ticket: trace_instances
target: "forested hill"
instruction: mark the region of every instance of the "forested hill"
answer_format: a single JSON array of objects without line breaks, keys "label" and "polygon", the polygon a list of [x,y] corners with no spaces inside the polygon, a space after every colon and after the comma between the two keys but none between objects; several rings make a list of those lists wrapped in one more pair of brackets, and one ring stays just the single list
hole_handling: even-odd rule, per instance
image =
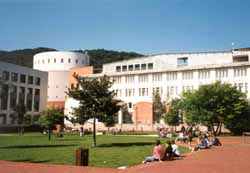
[{"label": "forested hill", "polygon": [[1,51],[0,49],[0,61],[2,61],[7,62],[24,66],[33,67],[33,55],[34,55],[41,52],[50,51],[55,51],[55,49],[47,48],[36,48],[34,49],[23,49],[11,51]]},{"label": "forested hill", "polygon": [[[133,52],[122,52],[109,50],[99,49],[95,49],[91,50],[81,50],[76,52],[83,52],[87,51],[90,57],[90,65],[99,68],[103,65],[102,64],[121,60],[125,60],[137,57],[139,57],[143,56],[143,55]],[[16,64],[33,68],[33,56],[38,53],[49,51],[56,51],[56,49],[49,48],[45,48],[39,47],[41,48],[29,49],[23,49],[11,51],[1,51],[0,49],[0,61],[2,61]]]}]

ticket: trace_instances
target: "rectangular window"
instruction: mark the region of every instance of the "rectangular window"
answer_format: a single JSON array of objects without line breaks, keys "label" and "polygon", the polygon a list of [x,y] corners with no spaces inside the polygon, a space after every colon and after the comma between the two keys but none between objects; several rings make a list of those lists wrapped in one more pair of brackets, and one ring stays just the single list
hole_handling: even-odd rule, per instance
[{"label": "rectangular window", "polygon": [[139,77],[139,83],[143,83],[148,82],[148,74],[140,74]]},{"label": "rectangular window", "polygon": [[18,80],[18,74],[13,72],[11,74],[11,81],[13,82],[17,82]]},{"label": "rectangular window", "polygon": [[35,84],[39,86],[40,86],[40,77],[36,77],[35,80]]},{"label": "rectangular window", "polygon": [[12,109],[12,110],[16,107],[17,103],[17,86],[12,85],[10,88],[10,109]]},{"label": "rectangular window", "polygon": [[177,80],[177,72],[168,72],[166,75],[168,81],[175,80]]},{"label": "rectangular window", "polygon": [[199,70],[198,75],[199,79],[209,79],[210,77],[210,71],[208,70]]},{"label": "rectangular window", "polygon": [[19,98],[18,103],[24,105],[25,103],[25,87],[19,87]]},{"label": "rectangular window", "polygon": [[240,55],[238,56],[233,56],[233,62],[245,62],[249,61],[249,59],[248,55]]},{"label": "rectangular window", "polygon": [[33,76],[28,76],[28,84],[33,84]]},{"label": "rectangular window", "polygon": [[135,70],[140,70],[140,64],[135,64]]},{"label": "rectangular window", "polygon": [[69,63],[71,63],[71,59],[69,57],[68,62]]},{"label": "rectangular window", "polygon": [[148,65],[144,64],[141,64],[141,70],[146,70],[146,66]]},{"label": "rectangular window", "polygon": [[177,58],[177,65],[178,67],[183,66],[187,66],[188,64],[188,57],[180,57],[182,58]]},{"label": "rectangular window", "polygon": [[185,80],[189,80],[193,79],[193,72],[191,71],[186,71],[182,72],[182,79]]},{"label": "rectangular window", "polygon": [[153,69],[153,63],[148,63],[148,69]]},{"label": "rectangular window", "polygon": [[125,65],[122,66],[122,71],[127,71],[127,66]]},{"label": "rectangular window", "polygon": [[3,71],[2,74],[2,80],[6,81],[10,81],[9,80],[10,73],[7,71]]},{"label": "rectangular window", "polygon": [[35,89],[34,103],[34,110],[35,112],[39,112],[40,97],[40,90],[39,89]]},{"label": "rectangular window", "polygon": [[128,83],[134,83],[134,75],[127,75],[129,76],[125,76],[125,82]]},{"label": "rectangular window", "polygon": [[133,71],[133,65],[129,65],[128,68],[129,71]]},{"label": "rectangular window", "polygon": [[152,75],[152,78],[153,82],[158,82],[162,81],[162,73],[156,73]]},{"label": "rectangular window", "polygon": [[121,66],[116,66],[116,72],[121,72]]},{"label": "rectangular window", "polygon": [[61,63],[65,62],[64,61],[64,60],[65,59],[61,58]]},{"label": "rectangular window", "polygon": [[120,84],[121,82],[121,76],[115,76],[114,75],[113,80],[115,84]]},{"label": "rectangular window", "polygon": [[54,63],[56,63],[56,58],[54,58]]},{"label": "rectangular window", "polygon": [[9,86],[5,84],[2,84],[1,89],[1,95],[0,100],[1,98],[1,110],[6,110],[8,105],[8,100]]},{"label": "rectangular window", "polygon": [[22,74],[20,76],[20,83],[26,83],[26,75]]},{"label": "rectangular window", "polygon": [[248,76],[247,75],[247,68],[243,67],[244,68],[234,68],[234,77]]},{"label": "rectangular window", "polygon": [[48,59],[48,63],[50,63],[50,59]]},{"label": "rectangular window", "polygon": [[32,111],[32,104],[33,98],[32,100],[33,96],[33,89],[32,88],[28,88],[26,98],[27,99],[26,102],[27,109],[28,111]]},{"label": "rectangular window", "polygon": [[219,78],[224,78],[228,77],[228,69],[216,69],[216,78],[221,79]]},{"label": "rectangular window", "polygon": [[132,107],[132,103],[130,101],[128,104],[128,108],[131,109]]}]

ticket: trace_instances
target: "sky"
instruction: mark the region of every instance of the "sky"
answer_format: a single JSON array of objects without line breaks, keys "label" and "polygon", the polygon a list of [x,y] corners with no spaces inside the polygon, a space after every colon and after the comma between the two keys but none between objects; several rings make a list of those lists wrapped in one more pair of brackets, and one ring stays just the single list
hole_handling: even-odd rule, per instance
[{"label": "sky", "polygon": [[141,53],[146,55],[173,52],[213,51],[226,50],[233,48],[250,47],[250,0],[0,0],[0,50],[13,50],[26,48],[47,47],[62,50],[97,49],[102,48],[110,50],[127,51],[131,51]]}]

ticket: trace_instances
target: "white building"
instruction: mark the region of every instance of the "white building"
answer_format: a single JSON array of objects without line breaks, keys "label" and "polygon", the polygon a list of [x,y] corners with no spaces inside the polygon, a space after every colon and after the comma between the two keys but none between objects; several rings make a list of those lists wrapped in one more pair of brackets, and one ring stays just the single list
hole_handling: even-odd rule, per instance
[{"label": "white building", "polygon": [[80,67],[84,67],[89,65],[89,57],[86,52],[85,54],[77,52],[52,51],[50,52],[45,52],[34,55],[33,62],[33,68],[39,70],[48,72],[48,107],[51,108],[58,108],[62,109],[64,108],[64,104],[67,97],[65,92],[68,90],[70,83],[71,73],[71,69]]},{"label": "white building", "polygon": [[[115,91],[118,98],[127,103],[130,112],[135,112],[135,104],[143,102],[152,102],[153,93],[158,92],[161,96],[162,100],[168,100],[174,97],[179,97],[183,91],[197,89],[200,85],[212,83],[218,80],[224,82],[230,83],[238,87],[238,89],[247,94],[248,98],[250,98],[250,66],[249,57],[250,51],[236,50],[232,51],[204,52],[182,53],[174,53],[155,55],[145,57],[111,63],[103,65],[103,70],[101,74],[83,75],[86,76],[99,77],[97,76],[107,75],[114,79],[114,83],[111,89]],[[141,118],[140,123],[142,124],[152,124],[152,117],[147,117],[145,112],[145,119]]]},{"label": "white building", "polygon": [[0,95],[1,93],[0,102],[0,127],[7,126],[15,126],[17,122],[16,116],[16,112],[14,111],[16,104],[22,104],[26,105],[27,110],[27,114],[33,115],[38,113],[46,109],[47,103],[47,94],[48,74],[47,72],[43,72],[29,68],[8,63],[0,62],[0,78],[5,82],[0,85]]}]

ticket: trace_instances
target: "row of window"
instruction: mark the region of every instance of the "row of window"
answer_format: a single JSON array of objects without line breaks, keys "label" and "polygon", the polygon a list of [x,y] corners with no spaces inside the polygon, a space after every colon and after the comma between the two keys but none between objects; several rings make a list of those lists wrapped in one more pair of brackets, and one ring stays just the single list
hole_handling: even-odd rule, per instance
[{"label": "row of window", "polygon": [[149,69],[153,69],[153,63],[144,63],[142,64],[132,64],[128,65],[116,66],[116,72],[120,72],[133,71],[144,70]]},{"label": "row of window", "polygon": [[26,84],[27,81],[27,83],[32,85],[33,84],[40,86],[41,79],[39,78],[41,77],[36,77],[29,75],[14,73],[16,72],[3,71],[2,73],[2,77],[3,81],[19,82],[25,84]]},{"label": "row of window", "polygon": [[[138,92],[138,96],[149,96],[154,95],[157,93],[161,95],[162,93],[163,95],[163,88],[161,87],[156,87],[152,88],[152,93],[149,92],[149,89],[151,88],[138,88],[138,89],[133,88],[125,89],[125,97],[131,97],[136,96],[136,95],[135,91],[137,90]],[[176,86],[167,86],[166,89],[166,95],[169,96],[173,95],[177,95],[179,94],[178,87]],[[248,83],[235,83],[234,85],[242,92],[247,93],[248,93]],[[192,85],[185,85],[183,86],[182,87],[182,92],[185,92],[194,90],[194,86]],[[116,96],[118,97],[122,97],[122,90],[120,89],[116,89],[115,92]]]},{"label": "row of window", "polygon": [[[46,60],[42,59],[41,61],[39,60],[38,60],[33,63],[40,65],[38,64],[43,64],[47,63],[48,64],[53,63],[57,63],[57,61],[61,63],[67,63],[65,62],[70,63],[72,63],[73,60],[70,58],[66,59],[62,58],[60,59],[54,58],[50,58],[52,59],[48,59]],[[81,63],[84,64],[88,62],[86,61],[85,63],[85,58],[84,60],[83,58]],[[75,59],[75,63],[78,64],[79,60],[77,59]]]},{"label": "row of window", "polygon": [[[223,78],[227,78],[228,76],[228,69],[224,68],[226,69],[219,69],[215,70],[216,78],[218,79]],[[247,68],[234,68],[234,77],[242,77],[247,76]],[[204,69],[206,70],[198,70],[198,78],[201,79],[208,79],[211,77],[210,74],[210,70]],[[183,72],[182,73],[182,80],[192,80],[194,77],[194,72],[192,71],[185,71]],[[166,73],[166,80],[168,81],[172,81],[177,80],[177,73],[179,72],[170,72]],[[164,80],[163,77],[163,73],[156,73],[152,74],[152,81],[155,82],[159,82]],[[139,83],[144,83],[149,82],[149,74],[140,74],[139,73],[138,78]],[[125,83],[134,83],[135,81],[135,75],[126,75],[125,78]],[[122,82],[122,78],[121,76],[112,77],[116,84],[120,84]]]},{"label": "row of window", "polygon": [[26,105],[27,111],[30,111],[39,112],[40,96],[40,89],[28,88],[21,86],[19,87],[15,85],[2,84],[1,87],[0,109],[2,110],[6,110],[11,109],[9,110],[14,110],[17,104],[19,104]]},{"label": "row of window", "polygon": [[[236,56],[233,56],[232,58],[233,62],[245,62],[249,61],[249,59],[248,55],[240,55]],[[180,57],[178,58],[177,59],[177,66],[179,67],[184,66],[188,66],[188,57]]]}]

